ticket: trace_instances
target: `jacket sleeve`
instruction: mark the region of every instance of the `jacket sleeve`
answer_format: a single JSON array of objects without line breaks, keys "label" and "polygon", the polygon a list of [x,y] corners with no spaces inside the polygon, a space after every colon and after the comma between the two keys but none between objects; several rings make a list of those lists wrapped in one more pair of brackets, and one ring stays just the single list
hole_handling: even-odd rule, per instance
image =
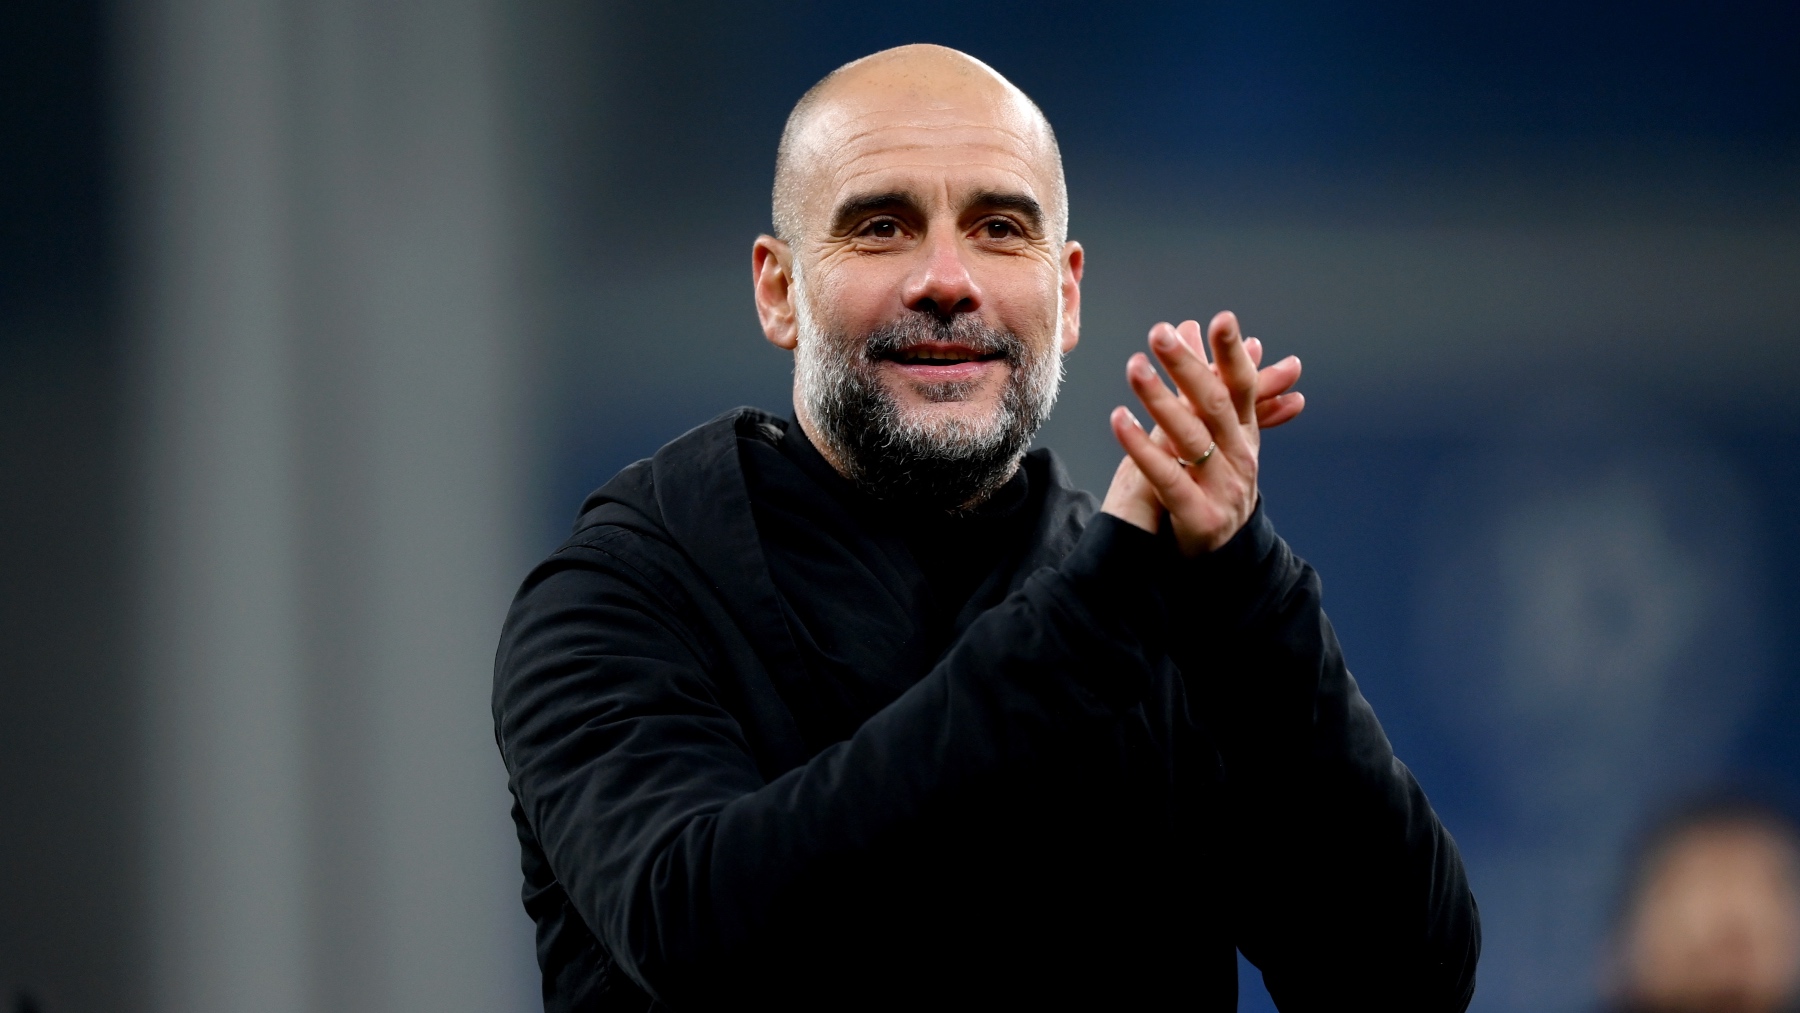
[{"label": "jacket sleeve", "polygon": [[1223,828],[1233,875],[1234,932],[1240,949],[1262,972],[1270,993],[1284,1012],[1357,1008],[1461,1011],[1471,999],[1480,941],[1478,914],[1456,846],[1408,769],[1397,759],[1371,707],[1359,692],[1322,605],[1319,576],[1277,536],[1260,506],[1245,529],[1218,552],[1175,568],[1169,593],[1170,646],[1220,750],[1229,802]]},{"label": "jacket sleeve", "polygon": [[1165,551],[1153,537],[1109,517],[1094,522],[1061,568],[1041,571],[973,626],[929,674],[845,740],[766,784],[709,674],[704,642],[652,583],[600,540],[560,551],[530,576],[509,614],[496,663],[496,729],[515,795],[575,910],[630,976],[664,1001],[702,998],[707,984],[728,980],[747,949],[780,953],[783,908],[818,871],[874,861],[883,841],[942,806],[968,803],[971,794],[1004,790],[1009,777],[1028,776],[1034,761],[1089,725],[1114,721],[1143,695],[1160,654],[1162,596],[1155,585]]}]

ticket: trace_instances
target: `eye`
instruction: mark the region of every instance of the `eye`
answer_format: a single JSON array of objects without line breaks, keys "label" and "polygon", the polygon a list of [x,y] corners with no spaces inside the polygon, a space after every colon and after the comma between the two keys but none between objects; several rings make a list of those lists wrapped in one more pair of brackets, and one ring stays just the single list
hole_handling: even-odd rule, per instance
[{"label": "eye", "polygon": [[1002,240],[1012,238],[1020,234],[1013,222],[1005,219],[992,219],[982,224],[981,231],[984,238],[995,240]]},{"label": "eye", "polygon": [[891,219],[878,219],[865,227],[865,234],[875,239],[887,239],[896,238],[899,234],[898,223]]}]

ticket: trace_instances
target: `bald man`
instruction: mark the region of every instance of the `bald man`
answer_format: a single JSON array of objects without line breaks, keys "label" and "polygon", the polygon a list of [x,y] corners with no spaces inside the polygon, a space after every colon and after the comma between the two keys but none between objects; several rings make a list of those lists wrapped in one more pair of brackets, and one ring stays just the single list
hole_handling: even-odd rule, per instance
[{"label": "bald man", "polygon": [[1125,372],[1153,427],[1119,407],[1110,424],[1126,453],[1102,504],[1073,486],[1049,450],[1026,451],[1055,400],[1064,356],[1079,340],[1083,248],[1066,239],[1068,202],[1054,134],[1033,103],[987,66],[953,50],[913,45],[838,69],[798,102],[780,143],[771,235],[756,239],[752,260],[756,306],[767,340],[795,355],[793,416],[730,411],[623,471],[584,502],[571,538],[527,578],[509,615],[497,655],[494,712],[512,795],[548,1010],[1017,1008],[1234,1009],[1237,949],[1257,965],[1282,1010],[1461,1010],[1472,995],[1478,921],[1456,849],[1347,672],[1311,570],[1277,537],[1258,504],[1259,431],[1301,411],[1295,359],[1267,367],[1232,315],[1155,327]]}]

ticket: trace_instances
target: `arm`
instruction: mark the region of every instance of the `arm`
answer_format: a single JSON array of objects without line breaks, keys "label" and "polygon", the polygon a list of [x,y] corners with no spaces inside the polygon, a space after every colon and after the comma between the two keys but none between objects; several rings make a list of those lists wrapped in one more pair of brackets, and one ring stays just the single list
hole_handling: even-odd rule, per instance
[{"label": "arm", "polygon": [[1131,360],[1127,377],[1159,427],[1150,435],[1122,408],[1114,413],[1113,429],[1127,451],[1104,508],[1150,531],[1166,522],[1188,563],[1169,589],[1169,609],[1180,631],[1170,646],[1222,754],[1229,801],[1227,825],[1239,946],[1259,968],[1284,1011],[1336,1009],[1367,1001],[1395,1009],[1460,1010],[1469,1002],[1479,944],[1479,922],[1457,851],[1410,773],[1395,757],[1375,717],[1350,676],[1321,604],[1318,578],[1274,533],[1259,508],[1256,487],[1260,446],[1257,365],[1231,314],[1219,314],[1208,329],[1214,364],[1205,362],[1197,323],[1153,328],[1150,345],[1181,393],[1169,391],[1142,355]]},{"label": "arm", "polygon": [[664,599],[601,542],[561,552],[529,579],[508,619],[497,667],[496,718],[513,788],[558,878],[584,921],[633,978],[665,1001],[705,998],[705,990],[741,982],[745,962],[775,955],[800,960],[805,947],[783,947],[785,927],[831,922],[811,915],[831,894],[816,884],[830,869],[870,875],[884,843],[940,811],[1006,790],[1083,730],[1111,724],[1144,693],[1161,636],[1161,606],[1153,574],[1167,551],[1141,530],[1101,517],[1061,568],[1036,574],[1021,591],[980,619],[933,671],[844,742],[765,784],[734,720],[717,699],[703,649]]},{"label": "arm", "polygon": [[1170,595],[1170,613],[1208,617],[1172,639],[1172,652],[1213,731],[1224,763],[1228,803],[1228,855],[1239,875],[1232,880],[1235,931],[1240,950],[1262,970],[1271,994],[1284,1011],[1336,1010],[1368,1003],[1395,1010],[1462,1010],[1471,998],[1480,943],[1479,919],[1456,846],[1410,772],[1394,755],[1373,711],[1356,686],[1324,611],[1317,574],[1289,550],[1259,511],[1230,544],[1195,561]]}]

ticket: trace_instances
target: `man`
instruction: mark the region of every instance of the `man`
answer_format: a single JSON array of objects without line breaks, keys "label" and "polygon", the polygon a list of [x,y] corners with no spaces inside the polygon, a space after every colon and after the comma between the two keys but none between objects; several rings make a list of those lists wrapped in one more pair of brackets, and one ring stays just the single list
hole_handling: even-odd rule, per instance
[{"label": "man", "polygon": [[1294,359],[1257,373],[1260,346],[1240,338],[1234,317],[1153,329],[1150,345],[1175,389],[1139,354],[1126,372],[1158,428],[1147,434],[1123,407],[1111,423],[1127,454],[1098,512],[1047,451],[1025,451],[1055,398],[1063,356],[1078,340],[1083,249],[1065,238],[1067,198],[1053,133],[1034,104],[985,65],[948,49],[911,45],[839,69],[797,104],[782,139],[774,195],[775,235],[757,239],[752,260],[757,307],[767,339],[796,355],[793,419],[740,409],[684,435],[588,497],[570,540],[525,580],[499,644],[494,704],[550,1010],[929,1007],[1234,1008],[1236,948],[1257,964],[1283,1009],[1461,1010],[1472,992],[1479,929],[1456,849],[1347,674],[1311,572],[1274,534],[1257,503],[1258,430],[1299,412]]},{"label": "man", "polygon": [[1750,801],[1727,798],[1694,807],[1674,817],[1652,834],[1637,862],[1610,964],[1612,1007],[1624,1013],[1788,1013],[1800,1007],[1800,842],[1791,823],[1781,813]]}]

